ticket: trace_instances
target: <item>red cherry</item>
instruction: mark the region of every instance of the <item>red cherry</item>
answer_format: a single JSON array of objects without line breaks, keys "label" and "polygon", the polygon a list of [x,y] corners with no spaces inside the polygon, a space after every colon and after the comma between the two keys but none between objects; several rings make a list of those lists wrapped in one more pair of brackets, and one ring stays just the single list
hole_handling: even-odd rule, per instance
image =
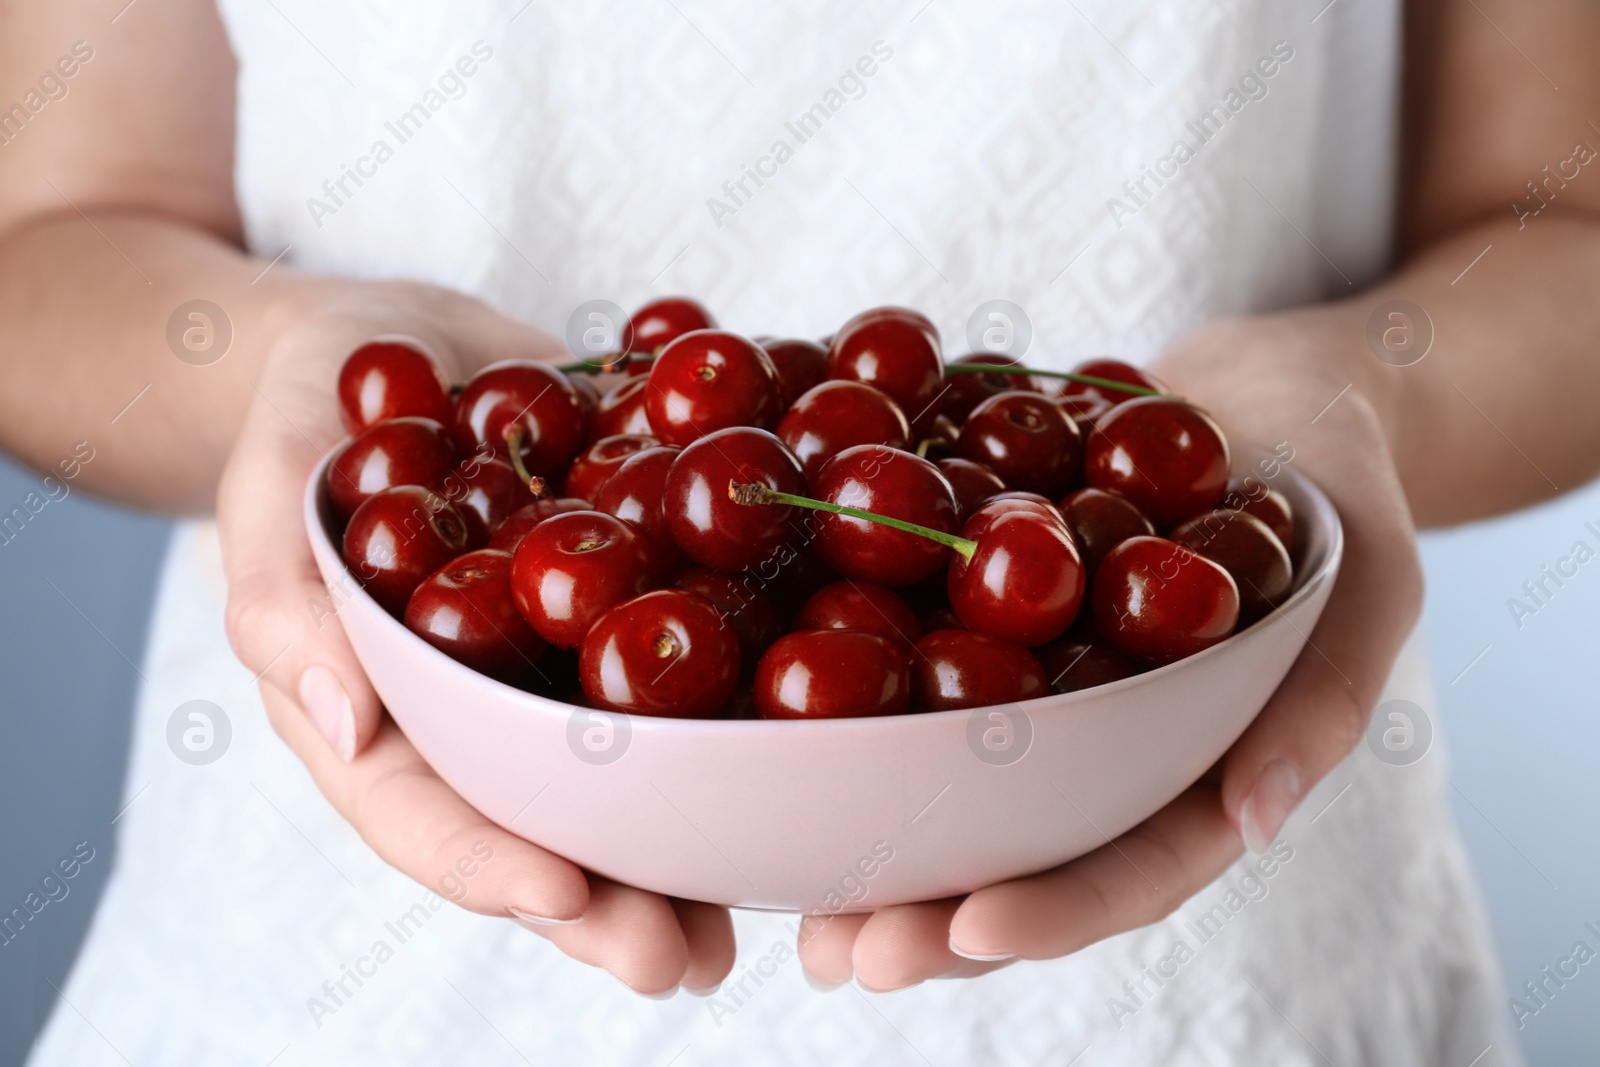
[{"label": "red cherry", "polygon": [[[886,516],[950,535],[957,529],[958,507],[953,490],[933,464],[909,453],[878,445],[861,445],[842,451],[822,466],[811,489],[823,501]],[[815,518],[815,547],[825,562],[842,575],[894,587],[914,584],[937,572],[948,558],[947,546],[913,533],[847,515],[825,512]]]},{"label": "red cherry", "polygon": [[551,475],[566,466],[581,447],[585,432],[585,415],[577,393],[565,374],[550,366],[529,361],[504,361],[482,369],[467,382],[455,404],[453,428],[459,449],[472,453],[485,444],[503,457],[512,458],[511,440],[517,442],[516,455],[531,475]]},{"label": "red cherry", "polygon": [[1249,513],[1264,522],[1278,538],[1286,550],[1293,554],[1295,526],[1293,507],[1285,495],[1253,476],[1229,481],[1225,497],[1219,506]]},{"label": "red cherry", "polygon": [[770,339],[760,342],[776,369],[781,384],[782,408],[788,408],[802,395],[822,381],[826,375],[827,349],[814,341],[796,339]]},{"label": "red cherry", "polygon": [[942,361],[937,334],[906,314],[877,311],[868,313],[835,335],[828,355],[828,378],[858,381],[874,386],[896,401],[918,434],[929,427],[939,411],[939,401],[943,378]]},{"label": "red cherry", "polygon": [[924,712],[945,711],[1008,704],[1045,695],[1050,691],[1041,665],[1027,649],[997,637],[965,630],[937,630],[917,641],[910,659],[914,709]]},{"label": "red cherry", "polygon": [[437,491],[451,473],[456,461],[455,447],[443,426],[431,418],[401,417],[378,423],[361,432],[340,448],[328,465],[326,477],[329,498],[335,512],[346,521],[361,504],[378,492],[399,485],[416,485]]},{"label": "red cherry", "polygon": [[[1079,364],[1072,369],[1072,373],[1126,384],[1160,393],[1168,392],[1167,387],[1156,378],[1137,367],[1119,360],[1103,358],[1089,360]],[[1084,394],[1101,396],[1114,405],[1130,399],[1130,392],[1104,385],[1067,381],[1063,386],[1062,395],[1067,396]]]},{"label": "red cherry", "polygon": [[1027,647],[1051,640],[1063,633],[1076,617],[1084,595],[1085,575],[1078,551],[1066,529],[1054,518],[1022,510],[994,515],[978,514],[962,528],[962,537],[977,543],[970,556],[960,551],[952,555],[948,576],[950,606],[967,628]]},{"label": "red cherry", "polygon": [[847,448],[871,444],[906,450],[910,442],[910,426],[898,405],[881,391],[858,382],[835,380],[821,383],[802,395],[783,417],[776,430],[777,435],[799,459],[809,482],[814,479],[824,463]]},{"label": "red cherry", "polygon": [[[1042,392],[1035,379],[1026,374],[969,372],[951,373],[947,366],[946,371],[946,387],[941,404],[941,412],[959,424],[965,421],[974,408],[994,395],[1010,391]],[[1019,365],[1017,360],[999,353],[981,352],[964,356],[953,362],[955,366],[986,365],[1007,367]]]},{"label": "red cherry", "polygon": [[784,633],[783,621],[774,603],[755,582],[704,568],[693,568],[681,574],[675,584],[677,588],[702,596],[716,608],[726,624],[731,627],[738,642],[743,664],[754,666],[766,649]]},{"label": "red cherry", "polygon": [[686,562],[667,525],[663,504],[667,477],[682,449],[666,446],[654,446],[629,456],[608,480],[595,500],[595,509],[636,524],[649,538],[656,554],[661,576],[665,578],[681,569]]},{"label": "red cherry", "polygon": [[1117,493],[1093,488],[1082,488],[1062,499],[1059,506],[1078,545],[1086,567],[1092,575],[1107,552],[1117,544],[1131,537],[1155,535],[1155,528],[1131,501]]},{"label": "red cherry", "polygon": [[1055,497],[1066,491],[1077,476],[1082,450],[1081,435],[1075,423],[1051,400],[1037,393],[1010,391],[994,395],[977,406],[968,417],[957,446],[960,456],[986,465],[1012,487]]},{"label": "red cherry", "polygon": [[1222,641],[1234,631],[1240,613],[1237,586],[1222,566],[1170,541],[1156,537],[1139,536],[1124,541],[1108,552],[1095,576],[1091,596],[1094,625],[1116,650],[1158,666],[1177,661]]},{"label": "red cherry", "polygon": [[726,705],[734,691],[740,671],[740,651],[732,629],[724,624],[716,608],[704,598],[680,589],[651,592],[616,605],[599,618],[583,643],[580,658],[580,675],[585,696],[594,707],[634,714],[706,719]]},{"label": "red cherry", "polygon": [[676,544],[699,565],[731,573],[766,562],[792,535],[789,523],[794,509],[787,507],[747,508],[729,499],[730,483],[755,482],[784,493],[798,493],[805,485],[799,461],[773,434],[756,428],[736,427],[709,434],[682,450],[667,475],[662,503],[667,528]]},{"label": "red cherry", "polygon": [[1166,397],[1141,397],[1121,403],[1100,419],[1086,444],[1084,466],[1085,480],[1091,487],[1121,492],[1161,529],[1218,505],[1227,489],[1230,465],[1229,447],[1221,431],[1206,413],[1183,401]]},{"label": "red cherry", "polygon": [[416,348],[400,342],[376,341],[361,346],[348,356],[339,373],[337,388],[343,425],[349,433],[356,434],[382,421],[409,416],[431,419],[442,424],[449,423],[451,407],[448,381],[433,359]]},{"label": "red cherry", "polygon": [[596,619],[615,605],[648,591],[656,577],[657,559],[645,535],[638,528],[611,515],[595,511],[582,511],[553,516],[527,532],[514,553],[511,579],[516,608],[541,637],[560,648],[577,648]]},{"label": "red cherry", "polygon": [[685,446],[711,432],[740,425],[771,429],[782,414],[781,388],[777,372],[764,350],[744,337],[723,331],[701,330],[676,337],[656,358],[649,375],[644,408],[654,435],[664,444]]},{"label": "red cherry", "polygon": [[550,517],[571,512],[596,510],[589,501],[575,498],[542,497],[514,511],[493,531],[487,547],[512,553],[527,532]]},{"label": "red cherry", "polygon": [[574,374],[569,376],[569,381],[577,394],[581,406],[586,416],[592,415],[599,403],[600,393],[591,376],[587,374]]},{"label": "red cherry", "polygon": [[343,537],[342,556],[345,564],[379,605],[396,617],[402,614],[412,592],[423,580],[469,548],[468,526],[458,511],[435,492],[418,486],[404,485],[383,490],[367,499],[352,515]]},{"label": "red cherry", "polygon": [[951,485],[956,495],[961,517],[963,521],[988,499],[1006,491],[1006,485],[1000,477],[983,464],[960,458],[939,459],[936,465]]},{"label": "red cherry", "polygon": [[587,439],[592,444],[608,437],[622,435],[654,436],[645,409],[648,386],[648,377],[632,377],[623,381],[602,395],[591,417]]},{"label": "red cherry", "polygon": [[916,326],[928,335],[935,344],[939,344],[939,333],[929,318],[921,312],[913,309],[894,305],[884,305],[865,310],[854,315],[834,334],[821,340],[823,347],[831,347],[833,340],[861,325],[883,319],[892,319],[904,321]]},{"label": "red cherry", "polygon": [[695,331],[715,328],[716,324],[710,313],[696,301],[683,297],[669,297],[647,302],[631,315],[624,337],[624,350],[649,356],[656,353],[680,336]]},{"label": "red cherry", "polygon": [[868,582],[842,581],[823,586],[802,607],[795,622],[795,630],[859,630],[878,634],[908,649],[924,632],[917,616],[905,599],[888,588]]},{"label": "red cherry", "polygon": [[789,633],[776,642],[761,659],[755,674],[754,694],[757,711],[764,719],[830,719],[903,714],[910,709],[911,685],[905,648],[876,633],[858,630],[827,629]]},{"label": "red cherry", "polygon": [[495,458],[483,458],[475,456],[465,461],[444,480],[439,490],[461,513],[468,524],[472,545],[486,545],[493,533],[517,511],[531,501],[530,489],[505,461]]},{"label": "red cherry", "polygon": [[1032,650],[1045,672],[1053,693],[1070,693],[1106,684],[1136,675],[1143,670],[1141,665],[1117,652],[1108,645],[1069,635]]},{"label": "red cherry", "polygon": [[1220,509],[1190,519],[1172,530],[1171,540],[1221,565],[1235,581],[1240,601],[1240,626],[1246,626],[1263,617],[1286,598],[1292,590],[1293,570],[1289,555],[1277,537],[1265,523],[1247,512]]},{"label": "red cherry", "polygon": [[472,669],[509,684],[519,684],[535,671],[544,643],[516,610],[510,589],[511,555],[504,551],[480,550],[461,555],[423,581],[411,594],[404,613],[404,624],[431,645]]},{"label": "red cherry", "polygon": [[1066,528],[1066,520],[1057,506],[1039,494],[1020,491],[1007,491],[988,498],[969,518],[969,522],[980,515],[997,515],[1016,510],[1025,510],[1034,512],[1054,520]]},{"label": "red cherry", "polygon": [[632,455],[660,443],[652,436],[635,434],[623,434],[607,437],[595,442],[578,455],[566,474],[565,489],[567,495],[592,501],[597,500],[599,491],[607,479]]}]

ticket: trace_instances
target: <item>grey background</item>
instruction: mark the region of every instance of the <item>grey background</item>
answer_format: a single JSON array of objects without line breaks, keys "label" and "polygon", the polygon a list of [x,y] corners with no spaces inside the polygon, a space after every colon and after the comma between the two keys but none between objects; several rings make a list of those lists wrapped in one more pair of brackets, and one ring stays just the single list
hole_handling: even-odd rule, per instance
[{"label": "grey background", "polygon": [[[1600,923],[1600,859],[1593,813],[1600,810],[1600,715],[1600,557],[1588,563],[1518,630],[1505,602],[1581,538],[1600,551],[1600,537],[1583,528],[1589,520],[1600,530],[1600,488],[1591,487],[1545,507],[1424,539],[1429,586],[1427,621],[1439,702],[1429,709],[1444,739],[1426,758],[1451,760],[1452,802],[1495,928],[1508,992],[1567,954],[1580,937],[1600,949],[1583,922]],[[113,819],[119,812],[130,715],[150,598],[168,527],[160,520],[108,507],[78,492],[45,508],[0,554],[0,778],[0,911],[15,906],[76,842],[88,840],[97,852],[61,903],[51,903],[0,956],[0,1066],[20,1062],[72,962],[113,859]],[[1589,1063],[1600,1027],[1600,965],[1585,966],[1517,1035],[1532,1065]],[[37,479],[0,459],[0,512],[21,501]]]}]

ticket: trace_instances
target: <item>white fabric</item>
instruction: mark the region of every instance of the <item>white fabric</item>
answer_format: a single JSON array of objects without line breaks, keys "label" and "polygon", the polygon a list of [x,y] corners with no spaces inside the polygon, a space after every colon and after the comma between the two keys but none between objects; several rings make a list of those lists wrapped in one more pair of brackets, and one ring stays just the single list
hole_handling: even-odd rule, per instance
[{"label": "white fabric", "polygon": [[[559,331],[573,306],[599,296],[631,307],[654,293],[700,295],[728,324],[754,332],[824,334],[857,309],[890,301],[928,309],[955,347],[977,302],[1004,296],[1029,310],[1037,361],[1061,365],[1093,352],[1143,356],[1208,315],[1280,306],[1346,292],[1383,269],[1388,228],[1398,15],[1392,0],[1178,3],[1040,2],[766,5],[431,4],[224,0],[241,68],[238,184],[253,247],[307,269],[423,278],[475,292]],[[1243,861],[1168,920],[1058,960],[876,998],[849,987],[824,996],[806,987],[782,916],[737,913],[740,961],[716,999],[641,1000],[511,924],[444,907],[401,945],[389,929],[425,892],[381,863],[328,808],[264,720],[250,677],[226,649],[214,529],[188,524],[175,536],[161,588],[137,719],[117,872],[33,1064],[698,1064],[1332,1064],[1465,1066],[1515,1063],[1477,901],[1443,800],[1443,750],[1396,769],[1361,747],[1317,788],[1284,830],[1270,878]],[[761,155],[879,40],[893,53],[751,199],[717,226],[705,202]],[[1294,57],[1141,207],[1121,187],[1140,175],[1281,40]],[[235,735],[227,755],[207,768],[180,763],[166,746],[167,717],[196,697],[226,708]],[[406,144],[385,130],[480,39],[493,52]],[[319,225],[305,203],[383,136],[395,152]],[[315,1020],[307,1004],[385,940],[395,950],[333,1014]],[[1419,647],[1404,656],[1387,693],[1434,708]],[[1106,201],[1115,195],[1138,209],[1118,226]]]}]

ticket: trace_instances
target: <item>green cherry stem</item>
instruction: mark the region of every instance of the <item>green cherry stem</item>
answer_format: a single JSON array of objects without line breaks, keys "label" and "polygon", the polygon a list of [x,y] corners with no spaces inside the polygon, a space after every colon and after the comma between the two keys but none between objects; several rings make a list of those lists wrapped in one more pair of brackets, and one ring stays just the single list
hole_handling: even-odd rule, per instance
[{"label": "green cherry stem", "polygon": [[620,370],[635,360],[632,355],[624,353],[614,353],[601,359],[585,360],[559,365],[555,368],[564,373],[608,373]]},{"label": "green cherry stem", "polygon": [[976,541],[891,517],[856,508],[778,491],[758,483],[737,483],[729,481],[728,496],[735,502],[746,506],[781,504],[853,517],[924,537],[951,548],[970,561],[978,546]]},{"label": "green cherry stem", "polygon": [[520,481],[527,486],[536,500],[543,496],[547,488],[545,478],[531,475],[527,469],[521,454],[521,445],[524,438],[524,432],[522,426],[508,425],[501,435],[508,448],[510,464]]},{"label": "green cherry stem", "polygon": [[1053,378],[1116,390],[1142,396],[1170,396],[1149,388],[1095,376],[1058,371],[1036,369],[1015,365],[972,364],[947,364],[944,368],[945,374],[990,373],[1029,375]]}]

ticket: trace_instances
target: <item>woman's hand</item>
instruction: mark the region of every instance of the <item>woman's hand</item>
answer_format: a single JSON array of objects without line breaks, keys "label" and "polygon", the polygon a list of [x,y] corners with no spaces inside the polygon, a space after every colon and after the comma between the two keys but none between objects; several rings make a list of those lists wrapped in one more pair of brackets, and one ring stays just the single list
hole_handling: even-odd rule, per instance
[{"label": "woman's hand", "polygon": [[733,936],[725,908],[673,900],[595,877],[489,822],[434,773],[382,708],[337,620],[320,606],[329,603],[301,519],[301,501],[307,480],[324,453],[343,437],[334,387],[342,361],[356,346],[383,333],[417,338],[458,382],[488,363],[510,358],[557,359],[566,353],[560,341],[460,294],[409,283],[358,283],[315,280],[296,285],[272,327],[277,330],[219,489],[217,514],[228,581],[227,631],[244,665],[260,673],[260,692],[274,728],[307,766],[321,791],[380,857],[421,884],[432,887],[481,841],[493,847],[496,862],[485,868],[462,905],[484,914],[515,918],[580,961],[604,968],[631,987],[644,993],[714,987],[733,965]]},{"label": "woman's hand", "polygon": [[1255,443],[1269,452],[1281,442],[1293,449],[1293,463],[1325,490],[1341,514],[1346,539],[1342,569],[1331,598],[1307,645],[1264,709],[1210,775],[1114,842],[1051,871],[979,890],[965,898],[885,908],[869,915],[835,916],[799,948],[807,971],[823,982],[857,981],[875,991],[897,990],[933,977],[972,977],[1019,959],[1055,959],[1116,934],[1159,921],[1221,874],[1244,848],[1263,851],[1307,791],[1357,745],[1394,661],[1421,610],[1422,581],[1411,518],[1384,432],[1385,381],[1362,343],[1362,319],[1348,307],[1334,307],[1267,317],[1220,320],[1174,344],[1156,368],[1172,388],[1218,418],[1239,455]]}]

